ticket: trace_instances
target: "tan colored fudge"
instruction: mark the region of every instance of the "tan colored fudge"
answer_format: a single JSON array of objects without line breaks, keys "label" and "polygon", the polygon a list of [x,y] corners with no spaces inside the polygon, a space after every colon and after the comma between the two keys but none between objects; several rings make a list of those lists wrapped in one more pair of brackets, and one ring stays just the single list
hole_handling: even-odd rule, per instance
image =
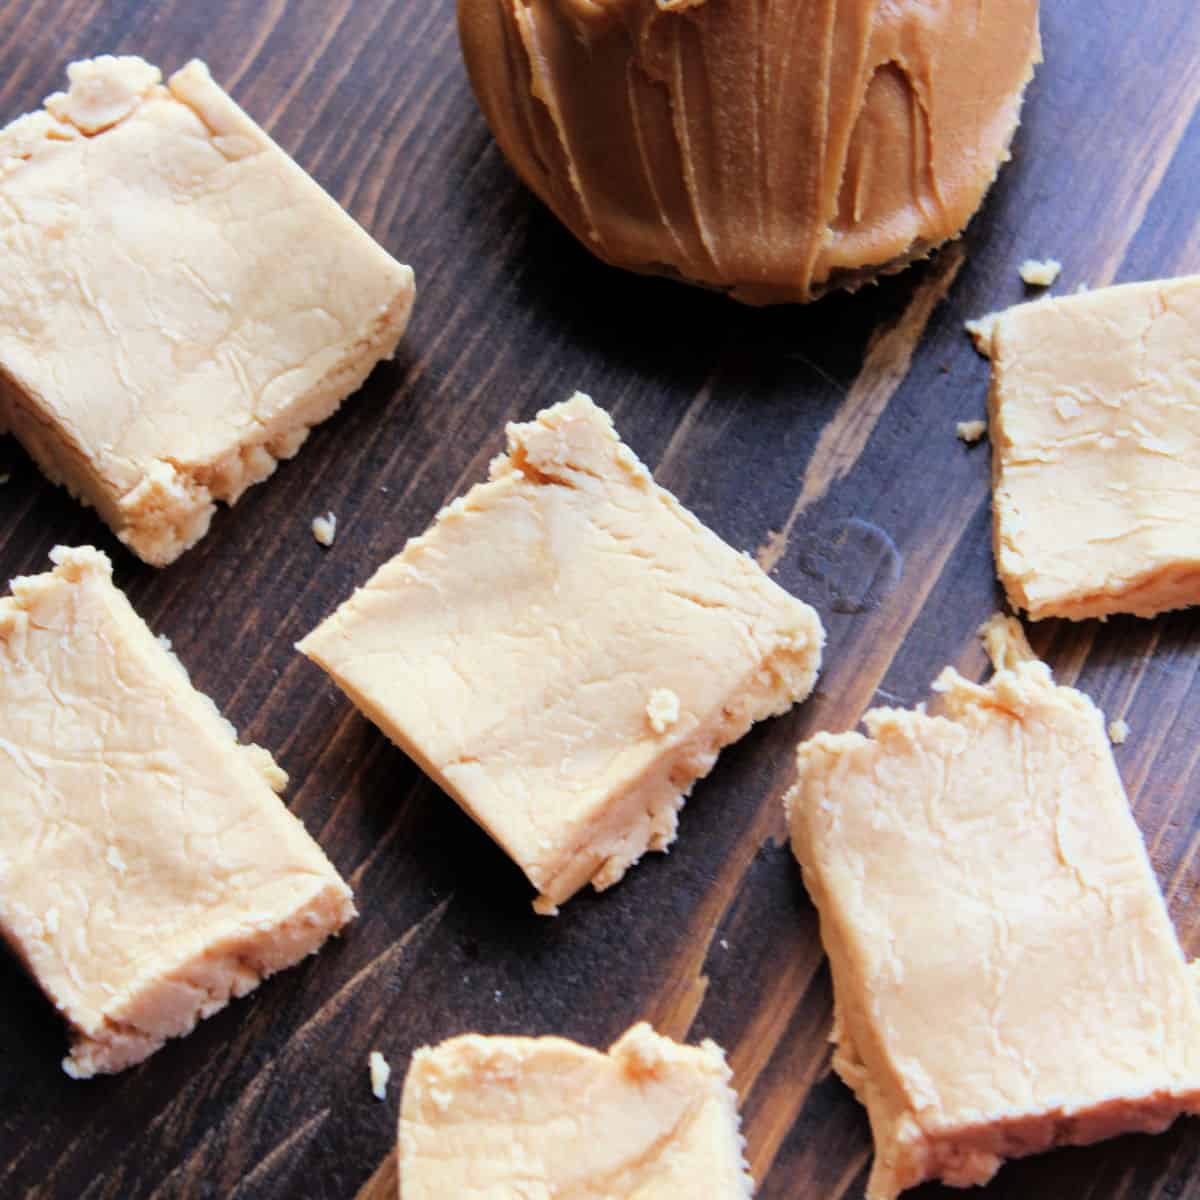
[{"label": "tan colored fudge", "polygon": [[1055,685],[1010,618],[985,630],[998,671],[986,687],[972,684],[948,668],[936,683],[945,713],[876,709],[863,718],[868,733],[820,734],[798,748],[799,781],[787,797],[792,844],[817,909],[834,982],[834,1066],[867,1109],[876,1146],[868,1200],[890,1200],[902,1190],[935,1178],[957,1187],[987,1182],[1005,1159],[1136,1130],[1161,1131],[1180,1113],[1200,1112],[1200,1015],[1195,978],[1182,954],[1113,761],[1103,716],[1082,692]]},{"label": "tan colored fudge", "polygon": [[736,1098],[722,1051],[710,1040],[697,1047],[681,1046],[640,1023],[631,1029],[605,1054],[561,1038],[462,1036],[416,1052],[405,1082],[399,1128],[399,1175],[402,1200],[480,1200],[503,1197],[569,1197],[573,1200],[612,1200],[618,1196],[646,1200],[749,1200],[754,1189],[743,1160]]},{"label": "tan colored fudge", "polygon": [[380,360],[391,356],[406,325],[414,294],[412,271],[391,258],[214,83],[203,63],[192,62],[162,84],[159,70],[137,58],[104,58],[70,65],[70,91],[49,97],[46,108],[0,129],[0,243],[6,268],[0,275],[0,432],[8,426],[48,475],[92,506],[137,555],[158,566],[171,562],[206,533],[217,499],[232,503],[299,449],[312,426],[328,418]]},{"label": "tan colored fudge", "polygon": [[996,315],[983,343],[993,362],[989,427],[993,456],[995,554],[998,573],[1013,606],[1026,610],[1031,618],[1062,617],[1076,620],[1121,612],[1147,616],[1200,602],[1200,291],[1200,276],[1114,287],[1018,306]]},{"label": "tan colored fudge", "polygon": [[11,598],[0,599],[0,931],[68,1022],[74,1039],[63,1069],[76,1079],[119,1070],[140,1061],[270,975],[314,952],[355,914],[350,892],[312,838],[275,795],[288,781],[266,750],[238,743],[233,730],[112,584],[109,560],[94,548],[58,549],[52,573],[13,580]]},{"label": "tan colored fudge", "polygon": [[422,766],[516,861],[539,892],[537,910],[548,913],[590,881],[599,889],[614,884],[647,849],[665,849],[675,837],[678,810],[695,780],[710,771],[721,748],[742,736],[753,722],[784,711],[812,691],[824,635],[816,612],[775,585],[751,559],[725,544],[661,488],[617,436],[608,415],[578,394],[526,424],[508,426],[508,453],[492,462],[490,478],[445,509],[427,534],[415,538],[298,647],[328,672],[359,708]]}]

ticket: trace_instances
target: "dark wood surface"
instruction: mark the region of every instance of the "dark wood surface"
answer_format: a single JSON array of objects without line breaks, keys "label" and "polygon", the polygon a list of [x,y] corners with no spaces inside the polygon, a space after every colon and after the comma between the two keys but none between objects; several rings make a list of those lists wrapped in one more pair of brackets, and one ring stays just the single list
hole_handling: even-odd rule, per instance
[{"label": "dark wood surface", "polygon": [[[861,1197],[870,1147],[865,1115],[829,1068],[830,989],[812,909],[781,833],[793,744],[816,729],[848,729],[871,703],[915,704],[947,661],[978,678],[984,665],[972,631],[998,604],[989,548],[988,449],[957,442],[954,422],[983,415],[987,370],[961,333],[962,320],[1023,297],[1015,267],[1026,256],[1056,255],[1066,263],[1060,289],[1200,270],[1200,12],[1193,0],[1052,0],[1043,13],[1047,61],[1031,89],[1012,161],[962,244],[875,289],[806,307],[756,311],[668,283],[625,276],[593,263],[513,179],[473,105],[458,55],[451,0],[226,0],[0,0],[0,119],[18,116],[60,85],[67,60],[102,52],[139,53],[169,69],[199,55],[242,104],[390,250],[417,270],[419,300],[403,350],[271,480],[219,516],[203,544],[163,572],[136,563],[92,515],[45,482],[11,439],[0,440],[0,576],[43,570],[53,544],[94,542],[115,557],[119,582],[245,736],[271,748],[293,779],[286,799],[353,884],[363,914],[343,938],[123,1076],[75,1084],[58,1070],[66,1039],[54,1012],[10,959],[0,960],[0,1195],[100,1199],[394,1196],[392,1149],[400,1083],[413,1047],[459,1032],[558,1033],[603,1046],[641,1017],[679,1038],[713,1037],[730,1052],[762,1198]],[[531,914],[529,888],[500,852],[291,646],[485,468],[509,419],[526,417],[578,387],[591,392],[664,484],[732,544],[762,556],[782,584],[818,606],[829,632],[827,665],[814,699],[730,748],[687,805],[673,852],[649,857],[611,892],[579,896],[552,922]],[[1185,947],[1200,953],[1199,630],[1194,612],[1149,621],[1037,625],[1031,638],[1064,682],[1077,682],[1133,731],[1116,756]],[[1056,1153],[1006,1167],[980,1198],[1085,1197],[1089,1200],[1200,1197],[1199,1126],[1183,1120],[1171,1132]],[[365,1060],[373,1047],[391,1059],[395,1078],[385,1104],[370,1097]],[[326,552],[309,535],[310,517],[329,508],[340,517],[338,542]]]}]

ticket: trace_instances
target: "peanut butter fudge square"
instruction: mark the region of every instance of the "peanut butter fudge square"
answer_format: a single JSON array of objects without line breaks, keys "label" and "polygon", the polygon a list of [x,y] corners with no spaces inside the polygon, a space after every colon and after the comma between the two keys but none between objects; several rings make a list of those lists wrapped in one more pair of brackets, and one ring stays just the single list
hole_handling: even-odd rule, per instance
[{"label": "peanut butter fudge square", "polygon": [[510,854],[538,890],[537,911],[548,913],[590,881],[599,889],[614,884],[647,849],[664,850],[675,837],[678,810],[695,780],[710,771],[721,748],[742,736],[754,721],[783,712],[812,691],[824,635],[816,612],[775,585],[749,557],[730,548],[663,490],[616,434],[608,416],[579,393],[527,423],[508,427],[508,453],[493,461],[489,479],[446,508],[426,534],[415,539],[300,644],[300,650],[324,668],[362,711],[410,755]]},{"label": "peanut butter fudge square", "polygon": [[405,1083],[399,1126],[399,1174],[403,1200],[473,1200],[477,1197],[569,1197],[590,1200],[637,1196],[638,1200],[750,1200],[754,1187],[743,1160],[736,1098],[723,1052],[710,1040],[697,1047],[679,1045],[640,1023],[620,1038],[606,1054],[559,1037],[460,1036],[416,1052]]},{"label": "peanut butter fudge square", "polygon": [[288,778],[262,747],[239,744],[233,730],[112,584],[110,564],[102,552],[86,548],[54,550],[52,573],[13,580],[11,598],[0,599],[0,931],[71,1026],[74,1044],[63,1068],[76,1079],[122,1070],[257,986],[262,979],[314,952],[355,914],[350,892],[315,842],[276,796]]},{"label": "peanut butter fudge square", "polygon": [[834,1067],[867,1109],[876,1148],[867,1197],[882,1200],[932,1178],[956,1186],[985,1183],[1007,1158],[1134,1131],[1162,1131],[1178,1114],[1200,1112],[1200,1015],[1195,976],[1182,954],[1113,761],[1102,714],[1082,692],[1053,684],[1048,668],[1035,660],[1011,618],[984,627],[998,671],[987,686],[972,684],[948,668],[935,684],[945,713],[876,709],[863,718],[868,733],[820,734],[798,748],[799,780],[787,799],[793,847],[816,906],[834,983]]},{"label": "peanut butter fudge square", "polygon": [[312,426],[328,418],[380,360],[391,356],[406,325],[414,294],[412,271],[389,256],[214,83],[202,62],[192,62],[162,84],[159,70],[139,59],[106,57],[70,65],[70,91],[48,97],[45,108],[0,129],[0,240],[6,269],[0,274],[0,431],[9,428],[49,476],[93,507],[134,552],[155,566],[170,563],[207,532],[217,499],[232,503],[299,449]]},{"label": "peanut butter fudge square", "polygon": [[1186,278],[1125,285],[1017,306],[991,318],[980,343],[993,360],[989,429],[993,454],[994,541],[997,570],[1012,605],[1027,611],[1031,618],[1060,617],[1076,620],[1125,612],[1145,617],[1200,602],[1200,284],[1200,275]]}]

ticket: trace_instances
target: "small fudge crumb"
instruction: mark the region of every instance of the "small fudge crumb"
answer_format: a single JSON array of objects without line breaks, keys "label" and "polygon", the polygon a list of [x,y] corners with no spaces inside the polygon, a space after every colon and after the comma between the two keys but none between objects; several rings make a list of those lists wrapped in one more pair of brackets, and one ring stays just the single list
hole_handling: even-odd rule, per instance
[{"label": "small fudge crumb", "polygon": [[383,1101],[386,1097],[386,1090],[391,1072],[390,1065],[379,1050],[371,1050],[368,1061],[371,1089],[376,1099]]},{"label": "small fudge crumb", "polygon": [[989,619],[980,625],[977,631],[986,653],[996,670],[1011,670],[1023,662],[1039,661],[1027,639],[1020,621],[1015,617],[995,612]]},{"label": "small fudge crumb", "polygon": [[311,525],[312,533],[316,541],[323,546],[330,547],[334,542],[337,531],[337,516],[331,511],[324,515],[315,517]]},{"label": "small fudge crumb", "polygon": [[1041,260],[1027,259],[1019,266],[1019,274],[1025,284],[1032,287],[1050,287],[1055,283],[1062,269],[1062,264],[1058,260],[1052,259]]},{"label": "small fudge crumb", "polygon": [[986,421],[982,420],[958,421],[956,428],[958,438],[968,445],[976,443],[984,437],[987,429]]},{"label": "small fudge crumb", "polygon": [[1109,722],[1107,728],[1109,737],[1112,743],[1116,745],[1121,745],[1126,741],[1130,731],[1130,727],[1124,719],[1116,719]]},{"label": "small fudge crumb", "polygon": [[1002,314],[1001,312],[992,312],[978,318],[966,321],[963,327],[971,338],[977,352],[984,357],[991,357],[991,351],[992,335],[997,321]]},{"label": "small fudge crumb", "polygon": [[658,688],[651,693],[646,708],[646,714],[651,727],[656,734],[663,734],[678,722],[680,714],[680,703],[678,695],[670,689]]}]

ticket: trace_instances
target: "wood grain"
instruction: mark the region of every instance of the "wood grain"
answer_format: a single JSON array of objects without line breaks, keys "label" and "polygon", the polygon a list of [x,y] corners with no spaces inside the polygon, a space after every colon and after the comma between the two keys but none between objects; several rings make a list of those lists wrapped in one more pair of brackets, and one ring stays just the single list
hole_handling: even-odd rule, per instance
[{"label": "wood grain", "polygon": [[[394,1131],[400,1084],[413,1048],[461,1031],[557,1033],[604,1046],[640,1017],[681,1038],[713,1037],[728,1050],[742,1098],[748,1153],[764,1200],[861,1197],[871,1147],[864,1114],[828,1067],[830,993],[813,911],[782,837],[781,805],[796,741],[818,729],[849,729],[870,703],[916,704],[946,662],[977,678],[985,668],[972,631],[999,603],[990,559],[987,445],[968,449],[955,438],[955,422],[983,415],[988,370],[961,333],[962,320],[1023,298],[1015,267],[1024,257],[1056,256],[1066,264],[1059,289],[1200,269],[1200,12],[1192,1],[1057,0],[1043,14],[1047,62],[1032,87],[1012,160],[961,244],[880,286],[805,308],[753,311],[661,281],[630,278],[593,263],[512,178],[475,110],[458,57],[451,1],[231,0],[217,7],[177,0],[0,0],[0,120],[37,106],[73,57],[135,51],[171,69],[199,55],[245,107],[386,246],[417,269],[419,301],[402,351],[272,479],[218,518],[207,541],[164,572],[137,564],[90,513],[47,484],[9,438],[0,445],[0,562],[4,577],[43,569],[53,544],[95,542],[115,557],[118,580],[245,736],[271,747],[293,779],[286,798],[355,887],[363,914],[345,937],[125,1075],[77,1085],[57,1070],[65,1034],[50,1008],[12,960],[0,958],[0,1196],[106,1199],[395,1197]],[[526,883],[495,847],[291,649],[294,642],[487,467],[507,420],[527,417],[579,386],[611,410],[625,438],[699,517],[819,608],[829,633],[826,669],[812,701],[733,746],[688,803],[672,854],[649,858],[608,894],[576,898],[554,922],[532,917]],[[1185,946],[1200,953],[1200,650],[1194,613],[1033,628],[1034,648],[1133,730],[1116,756]],[[1158,1138],[1134,1137],[1010,1165],[980,1198],[1200,1199],[1196,1126],[1186,1121]],[[371,1097],[365,1060],[378,1047],[394,1066],[387,1102]],[[324,552],[307,531],[312,515],[331,509],[339,515],[338,542]],[[956,1194],[927,1187],[916,1200]]]}]

